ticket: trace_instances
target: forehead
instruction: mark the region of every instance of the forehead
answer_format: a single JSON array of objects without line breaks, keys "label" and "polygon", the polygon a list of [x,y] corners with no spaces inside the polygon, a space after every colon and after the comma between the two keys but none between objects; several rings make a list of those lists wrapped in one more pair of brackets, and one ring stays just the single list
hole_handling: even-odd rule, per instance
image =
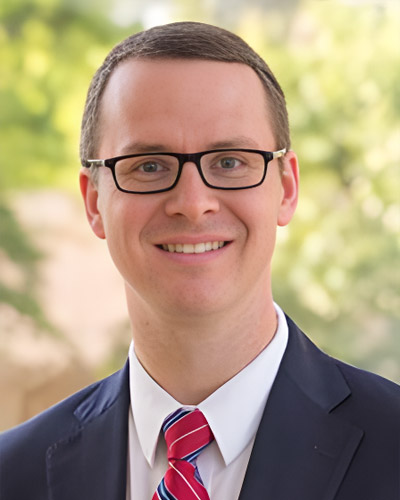
[{"label": "forehead", "polygon": [[229,135],[254,134],[261,122],[268,135],[272,137],[269,120],[268,104],[264,87],[256,72],[246,64],[199,60],[144,60],[130,59],[120,64],[113,72],[103,95],[101,111],[102,136],[118,133],[123,134],[144,136],[150,134],[156,139],[165,142],[172,133],[176,139],[179,135],[182,143],[193,142],[193,135],[200,139],[200,135],[205,143],[210,141],[212,135],[216,140],[225,139],[223,130]]}]

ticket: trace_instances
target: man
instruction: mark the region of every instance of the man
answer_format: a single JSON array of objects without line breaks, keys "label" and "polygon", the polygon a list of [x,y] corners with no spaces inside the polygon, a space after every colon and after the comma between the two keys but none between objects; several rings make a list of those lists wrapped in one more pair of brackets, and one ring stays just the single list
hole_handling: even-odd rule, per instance
[{"label": "man", "polygon": [[218,28],[197,23],[175,23],[134,35],[113,49],[93,79],[87,99],[82,128],[80,185],[90,225],[97,236],[106,239],[111,255],[124,280],[133,336],[127,366],[116,374],[84,390],[1,437],[0,500],[79,500],[210,499],[399,500],[400,388],[393,383],[344,364],[320,352],[272,300],[270,268],[277,226],[288,224],[295,211],[298,194],[298,165],[295,153],[291,151],[285,102],[282,90],[267,65],[239,37]]}]

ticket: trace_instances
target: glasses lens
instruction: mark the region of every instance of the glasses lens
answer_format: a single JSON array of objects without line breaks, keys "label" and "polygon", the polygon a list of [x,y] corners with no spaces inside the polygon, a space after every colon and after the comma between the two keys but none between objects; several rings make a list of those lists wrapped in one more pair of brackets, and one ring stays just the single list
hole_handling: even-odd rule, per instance
[{"label": "glasses lens", "polygon": [[201,166],[204,177],[209,184],[216,187],[227,188],[236,188],[249,187],[260,183],[264,177],[265,163],[264,158],[260,153],[240,151],[219,151],[221,152],[208,153],[201,158]]},{"label": "glasses lens", "polygon": [[124,190],[136,192],[148,192],[162,190],[170,188],[175,182],[179,168],[179,161],[175,157],[161,154],[155,155],[145,155],[126,158],[117,161],[115,165],[115,173],[118,184]]}]

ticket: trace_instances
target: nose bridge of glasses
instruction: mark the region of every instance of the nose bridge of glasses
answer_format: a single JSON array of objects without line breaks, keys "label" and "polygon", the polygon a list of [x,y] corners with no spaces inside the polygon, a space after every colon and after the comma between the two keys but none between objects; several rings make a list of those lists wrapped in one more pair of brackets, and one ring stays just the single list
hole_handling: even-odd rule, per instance
[{"label": "nose bridge of glasses", "polygon": [[180,168],[181,170],[185,164],[188,163],[193,163],[196,165],[197,169],[201,169],[200,162],[201,157],[204,153],[181,153],[177,154],[179,162]]},{"label": "nose bridge of glasses", "polygon": [[200,152],[201,153],[180,153],[176,155],[178,159],[179,163],[179,170],[178,177],[180,177],[182,173],[183,167],[188,163],[192,163],[195,165],[198,172],[202,180],[205,184],[205,180],[204,175],[201,168],[201,157],[202,157],[204,153]]}]

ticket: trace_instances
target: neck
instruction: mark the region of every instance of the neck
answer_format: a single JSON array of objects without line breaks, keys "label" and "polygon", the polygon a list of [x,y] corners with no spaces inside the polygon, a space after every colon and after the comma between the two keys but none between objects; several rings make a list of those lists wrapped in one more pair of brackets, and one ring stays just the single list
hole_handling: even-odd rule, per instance
[{"label": "neck", "polygon": [[147,372],[158,384],[180,403],[186,405],[197,405],[245,367],[267,346],[274,336],[277,325],[276,314],[272,299],[272,295],[269,293],[262,297],[262,303],[251,301],[245,304],[238,305],[229,313],[193,316],[180,314],[175,316],[165,312],[157,314],[132,298],[128,295],[128,307],[131,319],[136,355]]}]

